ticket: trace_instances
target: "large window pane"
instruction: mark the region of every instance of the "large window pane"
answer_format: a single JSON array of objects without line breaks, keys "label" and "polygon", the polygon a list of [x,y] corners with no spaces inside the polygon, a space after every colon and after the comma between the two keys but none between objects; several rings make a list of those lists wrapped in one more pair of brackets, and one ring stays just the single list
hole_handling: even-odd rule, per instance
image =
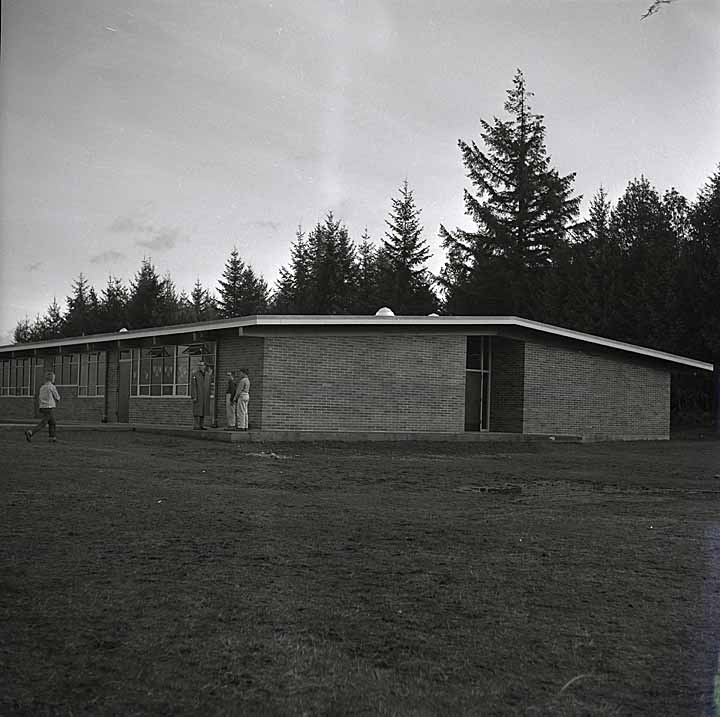
[{"label": "large window pane", "polygon": [[71,356],[62,356],[62,372],[61,385],[71,385]]},{"label": "large window pane", "polygon": [[139,380],[140,385],[149,385],[151,382],[151,363],[148,349],[141,349]]},{"label": "large window pane", "polygon": [[477,336],[469,336],[467,340],[466,368],[471,369],[483,369],[483,337]]},{"label": "large window pane", "polygon": [[98,377],[97,381],[98,387],[98,395],[105,395],[106,373],[106,353],[100,353],[98,361]]},{"label": "large window pane", "polygon": [[72,355],[68,357],[70,365],[69,370],[69,385],[78,385],[78,355]]},{"label": "large window pane", "polygon": [[175,363],[174,350],[171,349],[170,355],[165,356],[163,362],[163,371],[162,384],[173,384],[175,380]]}]

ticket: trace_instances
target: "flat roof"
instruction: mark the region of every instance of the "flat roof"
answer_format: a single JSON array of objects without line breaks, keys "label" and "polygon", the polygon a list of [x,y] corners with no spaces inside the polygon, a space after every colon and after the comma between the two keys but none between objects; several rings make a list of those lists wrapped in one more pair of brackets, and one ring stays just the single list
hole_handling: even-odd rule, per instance
[{"label": "flat roof", "polygon": [[401,326],[409,328],[456,327],[480,328],[500,327],[519,329],[562,337],[585,343],[626,352],[659,360],[707,371],[713,371],[713,364],[653,349],[514,316],[373,316],[335,315],[256,315],[202,322],[55,339],[47,341],[0,346],[0,354],[58,347],[80,346],[89,344],[128,341],[144,338],[213,331],[225,329],[241,329],[253,327],[339,327],[344,326],[377,328],[391,326]]}]

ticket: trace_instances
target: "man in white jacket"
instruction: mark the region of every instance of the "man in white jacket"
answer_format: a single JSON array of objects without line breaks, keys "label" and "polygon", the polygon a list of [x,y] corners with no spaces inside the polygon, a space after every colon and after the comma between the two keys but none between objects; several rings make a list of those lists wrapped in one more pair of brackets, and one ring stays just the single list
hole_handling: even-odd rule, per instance
[{"label": "man in white jacket", "polygon": [[31,429],[25,431],[26,440],[30,442],[34,434],[41,430],[46,425],[48,425],[49,435],[49,440],[56,443],[56,423],[54,415],[54,411],[58,401],[60,401],[60,397],[54,383],[55,375],[52,371],[48,371],[45,376],[46,380],[39,390],[39,411],[41,415],[41,419],[39,423]]}]

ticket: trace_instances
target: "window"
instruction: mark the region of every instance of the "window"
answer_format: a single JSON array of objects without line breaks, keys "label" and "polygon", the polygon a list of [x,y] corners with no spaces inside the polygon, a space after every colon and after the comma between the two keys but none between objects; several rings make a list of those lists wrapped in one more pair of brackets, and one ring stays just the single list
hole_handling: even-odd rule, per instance
[{"label": "window", "polygon": [[189,396],[189,379],[202,359],[212,367],[215,359],[215,343],[210,343],[170,346],[158,346],[128,350],[123,358],[131,360],[131,377],[130,396]]},{"label": "window", "polygon": [[79,370],[80,354],[64,354],[55,357],[53,364],[53,370],[56,376],[55,383],[58,386],[78,386],[79,380]]},{"label": "window", "polygon": [[30,396],[34,395],[35,387],[35,369],[38,364],[35,358],[29,357],[24,358],[4,360],[0,361],[0,395],[7,396]]},{"label": "window", "polygon": [[485,336],[468,336],[467,340],[466,361],[466,380],[465,431],[484,431],[489,430],[490,409],[490,379],[491,357],[491,337]]},{"label": "window", "polygon": [[80,355],[79,370],[79,375],[78,396],[92,397],[105,395],[106,369],[106,356],[105,352],[94,352]]}]

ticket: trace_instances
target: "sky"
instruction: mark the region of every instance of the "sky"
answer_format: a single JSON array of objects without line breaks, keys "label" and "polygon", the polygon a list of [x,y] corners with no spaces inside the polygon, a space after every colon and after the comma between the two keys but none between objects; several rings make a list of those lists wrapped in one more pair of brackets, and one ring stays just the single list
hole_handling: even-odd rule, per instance
[{"label": "sky", "polygon": [[308,232],[332,210],[358,243],[365,227],[376,244],[383,238],[391,202],[406,178],[413,191],[433,256],[429,268],[438,272],[445,260],[438,239],[438,226],[473,228],[464,213],[463,190],[470,187],[456,142],[479,141],[480,121],[504,116],[503,104],[517,68],[523,70],[534,110],[545,117],[547,149],[560,174],[576,173],[575,192],[583,195],[583,210],[601,185],[615,201],[632,179],[643,174],[662,192],[673,186],[691,200],[720,164],[720,1],[677,0],[646,20],[640,20],[650,0],[3,0],[0,53],[0,344],[7,343],[18,320],[43,314],[55,296],[62,306],[80,272],[101,292],[111,274],[129,283],[145,257],[189,294],[196,280],[214,290],[233,246],[273,286],[299,225]]}]

